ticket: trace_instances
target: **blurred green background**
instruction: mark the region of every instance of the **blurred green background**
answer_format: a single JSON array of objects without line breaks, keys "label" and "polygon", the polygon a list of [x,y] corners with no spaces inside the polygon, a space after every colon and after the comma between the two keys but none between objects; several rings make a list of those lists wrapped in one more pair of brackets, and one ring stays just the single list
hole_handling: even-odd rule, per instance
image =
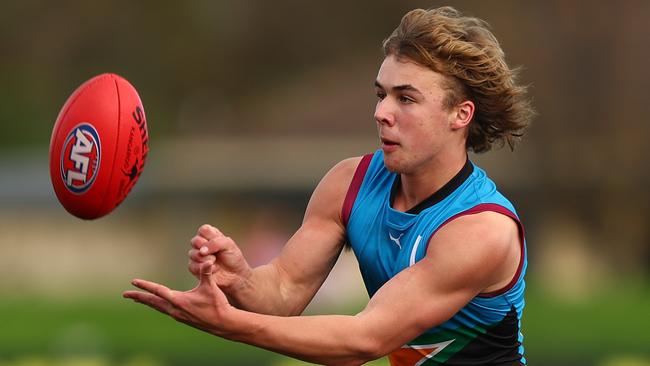
[{"label": "blurred green background", "polygon": [[[650,365],[650,204],[648,164],[650,57],[650,2],[642,0],[616,1],[311,1],[63,1],[8,0],[0,3],[0,366],[48,366],[303,365],[288,358],[206,335],[120,298],[132,277],[143,277],[188,290],[195,283],[186,270],[187,243],[201,223],[213,223],[238,241],[253,263],[263,263],[275,255],[299,223],[311,191],[328,168],[345,157],[364,154],[376,148],[373,81],[382,59],[380,45],[408,9],[448,4],[489,21],[511,64],[523,66],[520,79],[529,86],[538,115],[517,151],[495,151],[471,158],[489,171],[504,193],[515,203],[527,229],[529,260],[527,305],[522,323],[527,357],[532,365],[574,365],[629,366]],[[128,199],[111,215],[89,223],[74,218],[59,205],[50,186],[48,167],[49,136],[58,111],[70,93],[82,82],[102,72],[116,72],[131,81],[139,91],[146,108],[152,148],[142,177]],[[307,312],[355,314],[368,302],[353,257],[345,253]]]}]

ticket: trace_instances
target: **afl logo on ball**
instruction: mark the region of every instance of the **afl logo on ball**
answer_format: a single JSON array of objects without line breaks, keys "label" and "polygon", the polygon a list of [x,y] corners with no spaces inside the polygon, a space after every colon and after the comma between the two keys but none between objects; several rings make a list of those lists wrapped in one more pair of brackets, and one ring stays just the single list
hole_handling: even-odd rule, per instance
[{"label": "afl logo on ball", "polygon": [[92,185],[97,175],[101,157],[100,140],[97,132],[91,124],[85,122],[74,127],[67,137],[61,151],[61,176],[66,187],[70,191],[76,194],[81,194],[87,191]]}]

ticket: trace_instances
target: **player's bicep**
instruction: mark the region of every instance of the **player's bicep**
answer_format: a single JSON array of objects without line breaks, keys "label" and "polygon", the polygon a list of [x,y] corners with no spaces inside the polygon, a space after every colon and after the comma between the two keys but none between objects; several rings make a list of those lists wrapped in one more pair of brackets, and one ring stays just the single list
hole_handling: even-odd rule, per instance
[{"label": "player's bicep", "polygon": [[345,228],[341,221],[340,213],[346,193],[360,158],[351,158],[343,161],[330,170],[321,181],[315,190],[310,200],[301,226],[284,247],[280,255],[273,263],[282,279],[281,291],[288,292],[282,296],[298,296],[304,307],[309,302],[331,270],[343,247],[345,236]]}]

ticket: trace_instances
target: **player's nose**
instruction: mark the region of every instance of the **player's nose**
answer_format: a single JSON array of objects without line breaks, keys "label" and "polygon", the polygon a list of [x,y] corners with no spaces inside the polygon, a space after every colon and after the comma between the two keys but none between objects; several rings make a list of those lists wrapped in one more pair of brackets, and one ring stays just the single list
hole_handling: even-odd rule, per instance
[{"label": "player's nose", "polygon": [[374,115],[375,121],[379,124],[389,125],[393,125],[395,121],[394,107],[388,98],[385,98],[379,101],[378,101],[376,106]]}]

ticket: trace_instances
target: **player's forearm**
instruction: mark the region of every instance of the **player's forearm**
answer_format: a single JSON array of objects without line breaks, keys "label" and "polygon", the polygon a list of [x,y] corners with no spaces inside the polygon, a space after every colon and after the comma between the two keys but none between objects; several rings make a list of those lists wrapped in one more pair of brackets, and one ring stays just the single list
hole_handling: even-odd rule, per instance
[{"label": "player's forearm", "polygon": [[240,309],[252,312],[271,315],[283,316],[300,314],[306,305],[297,294],[291,295],[291,291],[287,289],[287,282],[279,271],[274,262],[265,265],[257,267],[252,271],[250,276],[242,281],[240,285],[235,288],[228,289],[227,294],[229,299],[233,305]]},{"label": "player's forearm", "polygon": [[244,331],[227,334],[216,334],[233,340],[257,346],[309,362],[328,365],[360,365],[370,360],[378,358],[390,351],[358,316],[325,315],[320,316],[279,317],[234,310],[233,318],[238,328]]},{"label": "player's forearm", "polygon": [[238,308],[248,311],[265,314],[278,314],[281,309],[282,305],[281,297],[279,295],[279,279],[277,273],[272,265],[268,264],[254,268],[249,276],[241,281],[240,285],[225,289],[228,297],[232,304]]}]

